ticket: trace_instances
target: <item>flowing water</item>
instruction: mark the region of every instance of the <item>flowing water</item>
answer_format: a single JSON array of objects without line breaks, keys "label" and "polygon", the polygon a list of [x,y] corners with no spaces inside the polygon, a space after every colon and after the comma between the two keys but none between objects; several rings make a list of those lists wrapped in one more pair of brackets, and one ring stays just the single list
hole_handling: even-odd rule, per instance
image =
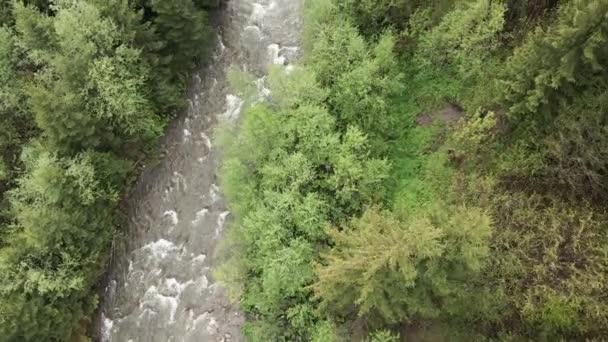
[{"label": "flowing water", "polygon": [[269,95],[264,86],[264,75],[269,64],[288,65],[297,55],[297,49],[301,0],[230,0],[225,5],[219,20],[218,44],[211,64],[193,78],[189,93],[189,111],[171,126],[163,142],[164,152],[159,164],[149,167],[144,171],[127,203],[129,224],[124,239],[124,246],[116,249],[102,304],[100,337],[102,341],[122,342],[187,341],[243,341],[240,331],[244,318],[238,307],[228,301],[221,286],[214,282],[211,272],[215,265],[214,249],[223,236],[224,227],[230,216],[222,197],[217,175],[220,152],[214,145],[213,130],[221,120],[237,120],[244,102],[232,93],[226,83],[226,71],[230,66],[249,71],[258,77],[258,84],[261,97]]}]

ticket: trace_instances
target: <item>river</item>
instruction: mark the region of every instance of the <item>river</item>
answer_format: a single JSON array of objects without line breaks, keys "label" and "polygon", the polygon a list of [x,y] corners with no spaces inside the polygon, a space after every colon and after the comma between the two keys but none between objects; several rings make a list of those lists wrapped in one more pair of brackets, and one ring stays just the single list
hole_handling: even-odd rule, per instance
[{"label": "river", "polygon": [[126,203],[128,225],[115,248],[101,307],[101,340],[105,342],[242,341],[241,328],[245,318],[237,306],[228,301],[221,286],[213,280],[212,271],[216,263],[213,256],[216,246],[221,239],[230,216],[219,187],[217,173],[221,153],[214,143],[214,129],[221,120],[238,120],[244,102],[232,93],[226,82],[226,71],[233,66],[257,76],[261,96],[268,95],[268,90],[263,88],[264,76],[269,64],[288,65],[297,57],[301,0],[231,0],[226,3],[218,21],[218,40],[211,63],[197,74],[193,75],[189,92],[189,110],[171,125],[163,139],[161,160],[143,171]]}]

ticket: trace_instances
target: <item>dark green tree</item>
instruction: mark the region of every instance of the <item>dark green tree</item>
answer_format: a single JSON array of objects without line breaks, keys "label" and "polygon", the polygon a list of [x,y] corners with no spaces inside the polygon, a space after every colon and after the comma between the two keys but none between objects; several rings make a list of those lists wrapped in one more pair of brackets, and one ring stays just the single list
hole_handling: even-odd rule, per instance
[{"label": "dark green tree", "polygon": [[[21,7],[16,11],[17,27],[33,61],[43,66],[28,89],[30,104],[38,125],[52,144],[65,152],[76,151],[87,148],[116,149],[129,140],[144,141],[160,133],[161,123],[154,113],[146,87],[149,72],[137,50],[130,48],[113,21],[103,17],[95,6],[86,2],[67,2],[58,5],[56,14],[53,18],[37,15],[41,21],[50,23],[44,36],[36,36],[36,26],[32,27],[28,21],[33,14],[31,9]],[[55,42],[52,46],[47,40]]]},{"label": "dark green tree", "polygon": [[174,74],[182,75],[193,69],[199,63],[212,48],[211,31],[208,26],[208,20],[206,12],[196,7],[192,0],[163,1],[159,0],[152,0],[151,7],[155,14],[153,22],[153,27],[162,45],[159,51],[159,65],[166,68]]},{"label": "dark green tree", "polygon": [[571,98],[576,95],[578,88],[592,86],[596,79],[605,79],[607,75],[608,57],[608,46],[604,43],[608,38],[608,21],[606,17],[608,10],[608,0],[575,0],[563,5],[560,9],[555,23],[546,31],[539,27],[531,33],[524,44],[516,49],[508,61],[505,70],[505,74],[501,82],[504,91],[502,95],[505,104],[509,106],[510,114],[515,117],[529,116],[529,121],[541,122],[544,118],[538,114],[555,112],[555,107],[561,97]]}]

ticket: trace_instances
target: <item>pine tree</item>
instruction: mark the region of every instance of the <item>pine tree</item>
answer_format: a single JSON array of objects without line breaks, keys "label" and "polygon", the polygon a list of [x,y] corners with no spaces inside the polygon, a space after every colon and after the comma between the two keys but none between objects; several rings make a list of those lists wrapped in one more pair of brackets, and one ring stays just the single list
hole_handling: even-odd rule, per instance
[{"label": "pine tree", "polygon": [[[37,14],[27,7],[18,7],[16,15],[19,38],[28,49],[31,60],[43,66],[28,89],[29,101],[38,126],[53,145],[64,152],[75,152],[89,148],[118,148],[124,140],[141,141],[156,136],[160,131],[160,121],[154,112],[145,87],[149,76],[149,71],[140,56],[140,52],[127,46],[131,35],[124,36],[111,19],[102,17],[100,11],[92,4],[85,2],[60,2],[56,8],[57,14],[52,18]],[[49,26],[40,31],[38,22]]]},{"label": "pine tree", "polygon": [[167,67],[174,73],[182,73],[190,71],[205,55],[210,49],[211,37],[206,13],[195,6],[192,0],[180,0],[172,1],[152,0],[151,5],[155,15],[153,26],[162,43],[162,47],[159,51],[161,65]]},{"label": "pine tree", "polygon": [[[504,88],[503,100],[509,107],[511,115],[517,118],[536,113],[542,109],[553,111],[560,97],[571,98],[576,95],[576,89],[592,85],[594,80],[607,77],[608,55],[608,0],[576,0],[563,5],[554,24],[546,32],[540,27],[531,33],[524,44],[516,49],[513,55],[508,61],[501,84]],[[538,116],[532,116],[532,120],[540,121]]]}]

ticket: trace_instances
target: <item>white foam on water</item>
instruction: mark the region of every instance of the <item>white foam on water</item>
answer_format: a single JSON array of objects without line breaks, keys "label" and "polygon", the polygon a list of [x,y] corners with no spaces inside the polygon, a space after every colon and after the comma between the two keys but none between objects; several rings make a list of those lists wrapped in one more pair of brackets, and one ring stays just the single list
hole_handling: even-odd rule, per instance
[{"label": "white foam on water", "polygon": [[191,331],[193,327],[194,319],[194,312],[192,309],[188,309],[188,320],[187,318],[188,323],[186,326],[186,331]]},{"label": "white foam on water", "polygon": [[197,263],[204,264],[204,263],[206,259],[206,255],[205,254],[201,254],[196,257],[192,259],[192,263],[195,264]]},{"label": "white foam on water", "polygon": [[243,31],[244,33],[252,35],[256,35],[257,37],[261,38],[262,35],[260,27],[256,25],[249,25],[245,27]]},{"label": "white foam on water", "polygon": [[217,36],[219,44],[220,50],[222,53],[226,48],[226,47],[223,41],[223,38],[218,32]]},{"label": "white foam on water", "polygon": [[174,278],[166,278],[161,293],[164,295],[172,297],[179,297],[187,286],[194,284],[194,281],[190,280],[184,283],[180,283]]},{"label": "white foam on water", "polygon": [[208,209],[202,209],[196,213],[195,219],[191,222],[192,224],[192,226],[196,226],[202,222],[202,221],[206,216],[209,211]]},{"label": "white foam on water", "polygon": [[221,233],[224,227],[225,222],[227,217],[230,213],[229,211],[224,211],[226,212],[223,212],[218,216],[216,230],[215,232],[217,237],[220,233]]},{"label": "white foam on water", "polygon": [[101,341],[104,342],[111,342],[111,335],[114,324],[114,321],[106,317],[103,311],[101,315],[102,319],[101,336]]},{"label": "white foam on water", "polygon": [[142,247],[142,250],[150,252],[151,256],[158,260],[161,260],[167,257],[169,254],[174,253],[178,250],[178,247],[173,243],[164,239],[159,239],[159,240],[148,244]]},{"label": "white foam on water", "polygon": [[110,291],[114,291],[115,288],[116,290],[117,282],[115,279],[112,279],[105,288],[106,293],[107,292]]},{"label": "white foam on water", "polygon": [[149,287],[144,295],[143,302],[139,305],[143,309],[149,309],[153,312],[169,312],[169,323],[171,324],[175,322],[175,317],[177,310],[178,304],[178,300],[174,297],[162,295],[158,290],[155,285]]},{"label": "white foam on water", "polygon": [[284,65],[286,61],[286,59],[284,56],[280,56],[280,46],[277,44],[271,44],[267,47],[269,59],[270,60],[272,64],[280,65]]},{"label": "white foam on water", "polygon": [[192,135],[192,134],[188,129],[184,129],[183,132],[183,143],[187,143]]},{"label": "white foam on water", "polygon": [[260,41],[263,39],[263,35],[259,27],[255,25],[251,25],[244,28],[242,35],[242,36],[246,37],[243,39],[246,41],[250,40],[253,41]]},{"label": "white foam on water", "polygon": [[205,145],[208,149],[211,149],[212,145],[210,138],[203,132],[202,133],[201,131],[200,136],[203,141]]},{"label": "white foam on water", "polygon": [[297,53],[300,49],[300,47],[296,46],[283,46],[281,50],[286,51],[293,55],[297,54]]},{"label": "white foam on water", "polygon": [[209,284],[208,278],[204,275],[200,278],[201,287],[204,289],[208,288]]},{"label": "white foam on water", "polygon": [[264,18],[266,14],[266,10],[262,5],[258,3],[254,3],[253,5],[253,9],[252,13],[250,17],[250,23],[257,25],[262,25]]},{"label": "white foam on water", "polygon": [[206,329],[209,334],[213,334],[218,332],[218,328],[219,328],[218,324],[214,317],[211,317],[207,326]]},{"label": "white foam on water", "polygon": [[[138,317],[136,322],[138,327],[140,326],[142,321],[143,321],[144,316],[154,316],[158,314],[154,310],[147,308],[145,308]],[[140,306],[141,308],[141,305]]]},{"label": "white foam on water", "polygon": [[219,199],[220,191],[219,187],[215,184],[212,184],[209,191],[209,196],[212,202],[212,203],[216,203]]},{"label": "white foam on water", "polygon": [[[144,271],[141,270],[133,271],[132,270],[128,272],[128,280],[138,284],[141,283],[145,275]],[[127,281],[125,281],[124,286],[126,289],[128,286],[129,282]]]},{"label": "white foam on water", "polygon": [[236,120],[239,116],[241,112],[244,101],[237,96],[230,94],[226,95],[226,111],[221,115],[223,119],[230,121]]},{"label": "white foam on water", "polygon": [[255,81],[256,87],[258,93],[258,97],[262,100],[268,98],[271,94],[271,90],[265,86],[266,77],[261,77]]},{"label": "white foam on water", "polygon": [[196,329],[197,326],[205,322],[210,313],[206,312],[202,314],[193,319],[192,324],[190,329]]},{"label": "white foam on water", "polygon": [[195,318],[193,318],[194,314],[192,313],[189,318],[190,318],[191,324],[189,324],[187,330],[190,331],[195,329],[199,326],[206,324],[205,329],[208,334],[214,334],[218,332],[219,326],[216,319],[208,312],[204,312],[203,314],[199,315]]},{"label": "white foam on water", "polygon": [[[187,183],[185,177],[180,173],[176,171],[175,171],[171,179],[171,183],[179,190],[180,188],[182,191],[186,191],[188,187],[187,188]],[[173,187],[170,186],[171,191],[173,191]]]},{"label": "white foam on water", "polygon": [[163,218],[169,218],[170,222],[173,226],[176,226],[178,223],[179,222],[178,215],[175,210],[168,210],[163,213]]}]

